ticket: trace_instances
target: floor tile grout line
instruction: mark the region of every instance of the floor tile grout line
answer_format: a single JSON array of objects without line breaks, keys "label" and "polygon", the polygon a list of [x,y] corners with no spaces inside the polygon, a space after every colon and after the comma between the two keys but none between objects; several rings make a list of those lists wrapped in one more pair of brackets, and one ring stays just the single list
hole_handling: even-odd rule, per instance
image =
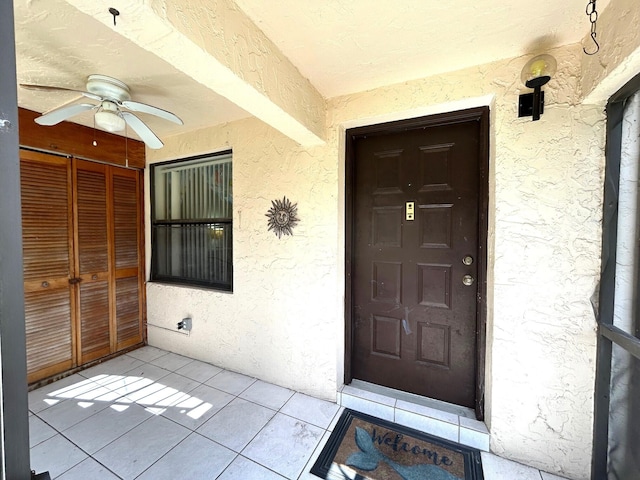
[{"label": "floor tile grout line", "polygon": [[[469,430],[482,435],[490,435],[490,432],[484,432],[477,429],[461,426],[460,419],[464,417],[458,414],[454,414],[457,418],[457,424],[443,419],[422,414],[401,408],[397,406],[398,399],[394,399],[394,407],[363,396],[358,396],[351,393],[347,393],[345,394],[363,401],[373,403],[379,406],[391,408],[393,409],[393,421],[398,424],[398,411],[400,411],[419,416],[434,421],[448,424],[456,427],[456,432],[457,442],[460,443],[462,429]],[[345,393],[342,391],[341,403],[338,405],[343,406],[343,400]]]},{"label": "floor tile grout line", "polygon": [[[392,406],[381,402],[364,397],[351,394],[352,393],[344,393],[343,391],[342,396],[347,395],[347,396],[361,400],[363,400],[367,402],[374,403],[377,405],[389,408],[395,408],[395,406]],[[394,404],[395,405],[395,401]]]},{"label": "floor tile grout line", "polygon": [[[105,467],[111,472],[115,474],[115,472],[113,472],[100,462],[93,456],[105,448],[118,440],[136,428],[156,417],[161,415],[154,414],[150,412],[150,416],[139,423],[133,426],[125,432],[120,435],[103,446],[93,454],[91,454],[78,445],[63,433],[67,430],[85,421],[89,420],[96,415],[101,412],[112,406],[115,402],[111,401],[111,405],[108,405],[104,408],[90,416],[74,424],[63,430],[59,430],[51,425],[44,419],[40,417],[34,413],[39,418],[48,425],[83,452]],[[191,433],[195,433],[195,431],[177,422],[172,419],[163,416],[162,418],[173,422],[182,427],[188,429]],[[147,411],[147,406],[141,405],[134,401],[131,403],[139,406]],[[157,382],[159,380],[154,380],[153,383]],[[119,375],[117,374],[111,374],[114,375]]]},{"label": "floor tile grout line", "polygon": [[[260,434],[263,430],[269,426],[269,425],[279,413],[283,415],[288,416],[286,414],[276,411],[274,415],[267,421],[246,444],[238,454],[241,455],[245,458],[269,470],[273,471],[279,475],[286,478],[285,476],[273,470],[267,466],[262,464],[257,459],[252,459],[245,455],[242,454]],[[319,441],[324,437],[324,433],[328,430],[322,428],[323,432]],[[297,420],[304,421],[290,416],[288,417]],[[294,479],[287,479],[290,480],[297,480],[297,478],[302,472]],[[309,458],[313,455],[313,452],[315,452],[315,447],[314,450]],[[306,468],[306,462],[305,465]],[[303,469],[304,472],[304,466]]]},{"label": "floor tile grout line", "polygon": [[[246,456],[239,452],[236,458],[241,457],[250,462],[260,466],[261,467],[279,476],[288,480],[296,480],[294,479],[290,479],[278,472],[262,464],[257,461]],[[224,472],[223,472],[216,478],[218,478],[224,474]],[[228,468],[231,464],[227,467]]]},{"label": "floor tile grout line", "polygon": [[[398,410],[412,414],[431,419],[446,423],[460,427],[460,420],[461,416],[452,413],[451,415],[455,415],[458,419],[458,423],[455,424],[444,419],[421,414],[410,410],[407,410],[397,406],[397,399],[394,399],[394,406],[393,406],[362,396],[355,395],[350,393],[345,393],[350,397],[376,404],[376,405],[393,409],[394,422],[396,418],[396,412]],[[344,402],[342,400],[339,406],[344,406]],[[341,395],[346,395],[343,391]]]},{"label": "floor tile grout line", "polygon": [[[212,418],[234,400],[238,398],[253,404],[272,410],[274,414],[269,420],[243,448],[243,450],[250,444],[275,417],[279,413],[295,420],[304,422],[309,424],[321,430],[322,432],[319,442],[311,453],[310,459],[317,449],[322,439],[329,430],[328,429],[338,413],[340,408],[340,406],[336,404],[338,408],[337,412],[333,415],[329,422],[329,424],[325,427],[318,425],[314,424],[313,422],[298,418],[294,416],[281,411],[287,404],[295,395],[295,394],[300,392],[291,391],[291,395],[286,399],[282,405],[278,410],[274,410],[274,409],[270,407],[240,396],[244,393],[253,385],[257,382],[257,379],[253,379],[255,380],[237,395],[230,394],[234,397],[228,402],[214,414],[211,418]],[[151,420],[155,416],[162,416],[162,414],[153,415],[153,413],[150,417],[144,420],[125,432],[115,439],[100,448],[96,453],[105,448],[112,443],[118,440],[125,435],[134,429],[139,427],[146,422]],[[196,433],[201,436],[208,439],[208,440],[213,441],[213,440],[206,437],[198,432],[197,433],[197,429],[202,425],[196,427],[196,429],[192,429],[170,418],[163,416],[163,418],[169,420],[186,429],[190,431],[190,432],[185,439],[193,433]],[[225,392],[216,388],[198,381],[193,380],[199,384],[194,387],[191,391],[197,388],[201,385],[205,385],[209,387],[219,391],[223,393],[229,394],[229,392]],[[110,407],[110,405],[106,405],[104,409],[102,409],[89,417],[73,425],[68,427],[69,428],[83,422],[84,421],[88,420],[95,415]],[[133,401],[133,403],[145,409],[148,408],[143,404],[137,402],[139,401]],[[141,367],[143,365],[140,365],[131,369],[123,373],[125,374],[129,372],[134,369]],[[308,464],[308,460],[300,474],[304,473],[304,469]],[[182,442],[180,442],[174,446],[168,451],[170,451]],[[54,430],[63,435],[62,431],[55,429]],[[81,449],[85,453],[93,458],[93,456]],[[153,383],[160,381],[162,377],[159,379],[154,381]],[[67,436],[62,435],[70,441]],[[156,365],[153,365],[159,368],[163,368]],[[154,464],[160,460],[159,458]],[[262,465],[263,467],[267,468],[266,466]],[[221,373],[223,370],[217,373]],[[105,386],[101,385],[97,384],[99,386]],[[116,402],[110,402],[113,404]],[[241,453],[237,453],[238,456]],[[258,462],[253,461],[257,464]],[[174,371],[170,373],[175,373]],[[147,467],[150,468],[151,466]]]},{"label": "floor tile grout line", "polygon": [[[62,402],[60,402],[55,404],[49,405],[46,407],[35,412],[29,408],[29,410],[33,415],[37,415],[37,414],[49,409]],[[45,394],[45,398],[41,400],[43,401],[47,398],[51,398],[56,399],[56,397],[51,394],[58,390],[54,390],[53,392],[49,392]],[[88,381],[95,384],[98,389],[101,385],[94,381],[88,378],[84,377],[84,381]],[[74,386],[76,384],[73,384],[63,388],[62,390],[68,389]],[[61,401],[71,400],[74,398],[65,398]],[[28,393],[36,392],[39,389],[35,389]],[[54,382],[48,385],[52,385]],[[64,378],[69,378],[68,376]],[[81,381],[77,383],[82,383]]]},{"label": "floor tile grout line", "polygon": [[[151,414],[148,418],[145,419],[117,437],[106,444],[92,454],[90,454],[83,449],[81,450],[84,452],[97,462],[101,464],[111,472],[115,474],[118,478],[122,478],[110,469],[107,467],[94,456],[129,433],[135,429],[152,420],[160,415]],[[184,428],[191,431],[185,438],[185,439],[193,433],[195,432],[173,420],[162,416],[163,419],[171,421]],[[184,439],[179,442],[171,447],[169,451],[165,453],[165,454],[174,449],[180,442],[181,444]],[[76,444],[65,436],[70,442]],[[61,431],[60,434],[65,435]],[[142,474],[141,472],[136,478]],[[126,479],[129,480],[134,480],[132,479]]]},{"label": "floor tile grout line", "polygon": [[[298,480],[300,476],[304,473],[307,466],[310,460],[322,441],[326,433],[329,432],[328,427],[330,426],[338,412],[333,416],[327,427],[321,427],[306,420],[295,417],[281,411],[291,398],[298,392],[294,392],[291,396],[269,420],[252,438],[243,448],[239,454],[242,454],[244,451],[260,434],[273,420],[278,414],[312,425],[322,430],[318,443],[314,448],[309,458],[303,467],[301,472],[297,475],[295,479],[287,479],[290,480]],[[256,460],[250,459],[252,462],[262,466],[272,471],[271,469],[264,465],[263,465]],[[270,408],[249,400],[242,399],[263,407]],[[275,472],[279,475],[284,477],[285,476]]]},{"label": "floor tile grout line", "polygon": [[[198,427],[199,429],[201,425],[195,428],[197,429],[192,429],[189,427],[182,424],[171,418],[162,415],[162,413],[158,414],[157,414],[150,412],[148,412],[152,414],[151,415],[150,417],[126,432],[125,434],[121,435],[118,439],[122,436],[146,422],[150,420],[152,418],[156,416],[160,416],[164,419],[168,420],[180,426],[189,430],[195,434]],[[234,398],[230,400],[211,417],[209,418],[212,418],[221,410],[231,403],[234,399],[239,398],[239,395],[235,395],[231,393],[227,392],[224,391],[212,386],[206,384],[197,380],[190,379],[192,380],[199,383],[194,388],[189,390],[189,392],[190,392],[198,388],[198,387],[203,385],[218,391],[225,394],[233,396]],[[144,405],[145,404],[138,403],[138,401],[132,401],[132,404],[133,403],[148,411],[147,409],[149,407]],[[217,373],[219,374],[226,370],[221,370],[222,371]],[[153,383],[160,381],[158,380],[154,380]],[[110,442],[111,443],[112,443],[117,440],[117,439]],[[188,395],[188,392],[184,392],[184,393]],[[245,391],[246,389],[241,392],[241,393]],[[145,362],[143,363],[147,363],[149,362]],[[248,378],[252,378],[254,377],[250,377]],[[251,385],[253,385],[254,381]],[[250,403],[254,403],[256,402],[252,402]],[[203,424],[206,423],[205,421]],[[133,367],[136,368],[138,367]],[[157,367],[160,368],[162,367]],[[174,373],[176,372],[171,372]],[[246,399],[241,399],[244,400]],[[208,418],[207,421],[209,420]],[[204,437],[207,438],[209,437]]]},{"label": "floor tile grout line", "polygon": [[[145,388],[155,383],[159,383],[162,378],[166,378],[169,374],[170,375],[177,372],[168,371],[168,374],[155,380],[152,380],[152,383],[141,388]],[[109,375],[125,375],[133,370],[138,368],[142,366],[141,364],[140,366],[136,367],[134,367],[131,369],[121,373],[115,373]],[[188,391],[191,391],[203,384],[203,383],[197,380],[189,378],[189,380],[196,382],[200,385],[197,385],[192,389]],[[138,401],[132,400],[131,402],[136,404],[146,409],[148,406],[143,405],[145,404],[138,403]],[[143,361],[144,364],[147,364],[158,368],[162,368],[149,362],[145,362]],[[136,392],[135,391],[127,394],[123,395],[119,398],[124,398],[128,395],[129,395]],[[188,394],[188,392],[184,392],[182,393]],[[109,388],[107,387],[105,386],[105,388]]]},{"label": "floor tile grout line", "polygon": [[[321,429],[328,432],[328,428],[334,420],[335,416],[336,415],[332,416],[330,421],[326,427],[312,423],[311,421],[299,418],[287,413],[281,411],[282,408],[284,408],[284,404],[279,411],[275,412],[284,416],[309,424],[313,426]],[[261,404],[256,404],[259,405]],[[265,405],[260,405],[263,406]],[[339,412],[339,407],[338,410]]]},{"label": "floor tile grout line", "polygon": [[[121,480],[121,477],[114,472],[100,461],[93,457],[93,455],[88,452],[69,437],[65,435],[63,431],[57,429],[51,425],[48,425],[52,428],[57,432],[56,435],[59,435],[77,448],[83,453],[87,456],[87,457],[72,466],[60,474],[59,476],[62,476],[70,470],[75,467],[89,458],[93,459],[95,461],[112,473]],[[48,440],[55,437],[55,435],[47,439]],[[41,419],[42,421],[46,423],[46,421]]]},{"label": "floor tile grout line", "polygon": [[[233,396],[235,397],[228,402],[227,402],[224,407],[220,408],[211,418],[214,416],[225,407],[232,401],[237,398],[239,398],[246,401],[263,407],[268,408],[275,412],[273,416],[270,419],[256,434],[247,444],[245,447],[249,445],[260,433],[275,417],[278,413],[298,421],[302,421],[310,424],[321,430],[322,430],[322,435],[320,439],[320,442],[324,436],[325,433],[328,432],[328,426],[330,426],[337,413],[333,415],[332,419],[330,420],[328,425],[325,427],[318,425],[317,425],[312,422],[307,422],[307,421],[286,413],[281,410],[286,406],[286,405],[294,396],[297,392],[291,390],[291,394],[277,410],[272,410],[274,409],[270,407],[251,400],[240,396],[244,393],[255,384],[258,380],[252,377],[251,377],[254,381],[250,384],[249,384],[245,389],[241,391],[236,395]],[[151,362],[146,362],[139,359],[137,359],[143,362],[143,365],[139,365],[130,369],[122,373],[125,374],[130,372],[133,370],[138,369],[144,365],[145,364],[151,365],[161,369],[166,370],[165,368],[159,365],[156,365]],[[164,378],[168,375],[172,373],[176,373],[177,372],[168,370],[168,373],[162,377],[158,379],[153,381],[153,383],[160,382],[162,378]],[[178,422],[173,422],[185,428],[186,428],[192,433],[198,433],[197,431],[190,428],[191,427],[186,427]],[[132,430],[137,427],[154,417],[152,416],[142,422],[134,427],[123,434],[124,435]],[[200,382],[196,380],[190,379],[192,380],[199,383],[199,385],[196,385],[193,389],[189,390],[191,391],[195,389],[200,385],[205,385],[205,383],[204,382]],[[144,405],[145,404],[137,403],[140,401],[134,401],[134,403],[145,409],[149,407]],[[206,386],[208,386],[224,393],[230,394],[228,393],[230,392],[225,392],[209,385]],[[225,370],[224,369],[219,372],[210,378],[214,378],[217,375],[227,370]],[[88,420],[99,412],[96,412],[96,413],[84,420]],[[163,355],[161,356],[156,358],[155,361],[156,359],[165,357],[167,355]],[[172,419],[171,419],[167,417],[162,417],[164,418],[173,421]],[[317,448],[317,444],[316,447],[312,453],[313,456],[313,454]],[[178,444],[171,448],[174,449]],[[105,408],[109,408],[108,404]],[[110,442],[111,444],[112,442],[117,440],[117,439]],[[96,384],[100,387],[102,385]],[[163,414],[159,414],[160,417]],[[118,439],[122,437],[122,434],[119,438]],[[82,422],[77,422],[76,424]],[[107,447],[105,445],[103,448]],[[160,459],[156,460],[159,461]],[[189,364],[184,365],[185,366]],[[235,373],[237,372],[232,372]]]},{"label": "floor tile grout line", "polygon": [[[189,392],[203,385],[231,396],[227,403],[212,415],[212,418],[236,399],[240,399],[246,402],[265,408],[267,408],[275,412],[273,416],[267,422],[248,442],[240,452],[236,452],[214,440],[205,436],[196,430],[201,427],[200,426],[210,420],[210,418],[200,425],[193,428],[182,424],[170,418],[162,416],[165,419],[171,421],[181,427],[185,428],[188,432],[184,438],[171,446],[169,450],[137,476],[137,478],[158,462],[162,460],[166,455],[182,443],[194,433],[201,437],[206,439],[231,451],[234,455],[231,461],[219,475],[223,475],[237,458],[242,457],[248,461],[255,463],[279,476],[284,476],[257,461],[249,458],[242,453],[246,448],[274,419],[278,413],[295,420],[305,422],[323,431],[322,435],[310,455],[302,470],[295,478],[290,480],[300,480],[305,475],[313,457],[323,445],[323,439],[332,433],[329,429],[334,422],[336,417],[341,414],[341,410],[344,406],[342,401],[337,401],[334,403],[338,408],[328,425],[325,428],[312,422],[298,418],[292,414],[284,413],[283,410],[297,393],[303,393],[292,390],[291,394],[277,410],[250,399],[241,397],[244,393],[259,381],[259,379],[245,375],[244,376],[252,379],[253,381],[237,394],[227,392],[205,383],[224,372],[236,373],[239,375],[244,375],[225,369],[209,363],[212,367],[220,369],[219,371],[204,381],[191,378],[177,371],[195,362],[195,359],[175,370],[171,370],[155,364],[150,361],[146,361],[130,356],[140,362],[138,366],[121,373],[105,373],[105,375],[126,375],[135,369],[144,367],[145,364],[162,369],[167,371],[168,373],[158,379],[152,380],[152,383],[161,382],[162,379],[173,373],[194,382],[194,386]],[[85,461],[90,458],[111,473],[117,478],[122,478],[106,466],[65,435],[65,432],[81,423],[86,421],[90,422],[94,417],[117,403],[113,401],[106,402],[105,407],[92,414],[88,417],[80,421],[68,426],[64,430],[60,430],[54,427],[40,415],[46,415],[46,411],[56,406],[50,405],[36,412],[29,409],[31,416],[35,417],[45,425],[52,429],[54,435],[30,447],[34,448],[51,439],[58,435],[80,450],[86,457],[60,474],[63,475]],[[398,407],[398,399],[395,399],[393,409],[393,420],[397,421],[399,411],[403,411],[441,422],[453,425],[452,423],[442,419],[421,414],[407,410]],[[101,448],[96,453],[136,428],[155,417],[163,415],[157,415],[150,412],[150,416],[142,421]],[[483,435],[487,435],[488,433],[469,427],[463,427],[460,423],[461,415],[457,415],[458,419],[458,442],[463,428],[471,432]],[[347,393],[347,395],[375,404],[383,406],[390,406],[370,399]],[[95,381],[90,377],[85,377],[82,372],[78,372],[83,381],[88,381],[98,387],[104,386]],[[539,480],[545,480],[544,472],[538,469],[534,469],[538,472]],[[150,406],[135,401],[133,404],[145,409]],[[51,393],[44,394],[44,398],[40,399],[40,402],[49,397],[55,398]],[[83,401],[83,399],[67,398],[57,400],[68,401],[72,401],[76,400]],[[173,352],[168,352],[156,358],[157,360]],[[74,387],[74,383],[61,389],[70,389]],[[94,401],[94,399],[85,401]]]},{"label": "floor tile grout line", "polygon": [[[60,433],[69,429],[81,423],[86,420],[90,419],[104,410],[110,407],[110,405],[105,405],[104,407],[87,417],[81,420],[79,420],[63,429],[60,429],[50,424],[48,425],[50,426]],[[72,402],[77,399],[66,399],[61,402],[51,406],[51,407],[55,407],[56,405],[60,405],[64,402]],[[39,419],[46,422],[46,419],[39,415],[34,413]],[[50,409],[42,410],[43,412]]]},{"label": "floor tile grout line", "polygon": [[[322,427],[311,422],[307,422],[307,421],[281,411],[284,407],[298,392],[291,390],[291,394],[285,401],[279,409],[275,410],[272,408],[253,401],[250,399],[243,398],[240,396],[259,380],[253,377],[248,377],[254,380],[249,385],[237,394],[231,394],[212,386],[194,379],[189,379],[198,383],[191,391],[202,385],[205,385],[226,394],[232,395],[233,398],[231,399],[210,418],[212,418],[230,403],[234,400],[239,398],[239,399],[270,410],[274,412],[274,413],[269,420],[247,443],[240,452],[233,452],[237,455],[234,459],[241,455],[241,453],[269,424],[276,416],[279,413],[295,420],[307,423],[321,430],[322,433],[318,442],[304,466],[301,472],[295,477],[297,478],[305,472],[305,469],[313,455],[319,446],[326,433],[329,431],[328,428],[335,418],[339,411],[340,405],[335,404],[338,408],[338,411],[333,415],[327,427]],[[170,418],[162,416],[162,414],[154,415],[156,414],[151,414],[151,416],[131,428],[100,448],[94,453],[96,454],[111,444],[115,442],[136,428],[137,428],[149,421],[156,416],[161,416],[165,419],[170,421],[186,429],[190,432],[184,439],[176,444],[159,459],[147,468],[145,471],[149,469],[153,465],[159,461],[172,450],[176,447],[192,434],[195,433],[204,438],[232,451],[231,449],[197,432],[197,430],[201,425],[193,429],[182,424]],[[91,454],[87,452],[65,435],[62,431],[55,428],[35,413],[32,413],[36,416],[64,438],[78,448],[85,454],[104,467],[110,472],[120,478],[120,477],[100,462]],[[125,375],[133,370],[138,369],[146,364],[165,370],[164,368],[149,362],[140,359],[136,359],[142,362],[142,364],[120,373],[105,373],[105,375]],[[117,402],[114,401],[109,401],[111,405],[107,405],[102,409],[88,417],[68,427],[67,430],[78,424],[90,419],[107,408],[109,408]],[[281,476],[278,472],[276,472],[254,460],[249,459],[243,455],[243,457]],[[185,376],[173,371],[168,371],[167,375],[155,380],[152,380],[152,384],[158,382],[163,378],[172,373],[176,373],[178,375]],[[97,387],[107,387],[96,382],[89,377],[83,377],[87,380],[95,383]],[[146,406],[135,401],[131,402],[146,410]],[[225,371],[236,373],[225,369],[223,369],[214,375],[209,379],[207,381],[219,374]],[[138,476],[142,475],[144,472],[143,470]],[[77,464],[71,467],[71,468],[75,467]],[[72,400],[71,398],[66,400]],[[289,480],[295,480],[294,478]]]},{"label": "floor tile grout line", "polygon": [[174,445],[168,450],[159,458],[151,464],[144,470],[137,475],[135,477],[133,480],[140,478],[144,473],[150,469],[164,458],[169,454],[176,448],[181,444],[185,442],[191,435],[195,434],[209,441],[230,451],[235,454],[234,459],[228,464],[230,465],[235,459],[240,454],[227,447],[199,433],[194,430],[189,429],[190,433],[188,434],[181,440]]},{"label": "floor tile grout line", "polygon": [[139,423],[133,426],[125,432],[121,434],[101,447],[92,454],[88,452],[84,449],[75,443],[73,440],[66,436],[64,432],[70,429],[66,429],[65,431],[58,431],[58,433],[62,435],[69,441],[75,445],[92,458],[99,463],[107,468],[109,468],[104,465],[97,459],[93,456],[95,455],[107,447],[120,439],[136,428],[140,427],[143,424],[155,417],[152,413],[151,416],[143,420]]},{"label": "floor tile grout line", "polygon": [[324,436],[327,436],[327,442],[330,437],[332,433],[327,429],[323,434],[308,460],[303,468],[302,472],[298,475],[297,480],[300,480],[303,475],[312,468],[311,462],[314,457],[315,453],[319,450],[318,457],[313,461],[314,465],[326,443],[323,443]]}]

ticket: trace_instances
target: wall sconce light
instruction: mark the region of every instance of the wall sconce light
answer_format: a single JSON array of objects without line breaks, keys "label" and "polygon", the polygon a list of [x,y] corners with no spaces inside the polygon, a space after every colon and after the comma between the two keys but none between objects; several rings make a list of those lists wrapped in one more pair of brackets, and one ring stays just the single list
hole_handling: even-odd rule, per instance
[{"label": "wall sconce light", "polygon": [[519,95],[518,117],[531,116],[533,121],[538,121],[544,110],[544,93],[541,89],[542,86],[549,82],[557,67],[557,61],[550,55],[544,54],[531,58],[523,68],[521,74],[522,81],[527,88],[534,88],[533,93],[523,94]]}]

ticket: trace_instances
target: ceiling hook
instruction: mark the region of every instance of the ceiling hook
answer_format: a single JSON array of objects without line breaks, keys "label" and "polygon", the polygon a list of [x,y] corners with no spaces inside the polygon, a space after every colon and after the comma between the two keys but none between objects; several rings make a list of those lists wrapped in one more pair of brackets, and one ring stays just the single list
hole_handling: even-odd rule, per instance
[{"label": "ceiling hook", "polygon": [[595,55],[600,50],[600,46],[596,38],[596,25],[598,17],[598,13],[596,7],[596,0],[589,0],[585,12],[588,17],[591,24],[590,32],[590,36],[595,45],[595,50],[589,53],[583,45],[583,52],[587,55]]},{"label": "ceiling hook", "polygon": [[594,55],[599,52],[600,46],[596,39],[596,35],[594,31],[591,35],[590,35],[594,43],[596,48],[595,49],[593,52],[587,52],[586,48],[584,46],[583,49],[584,53],[587,55]]},{"label": "ceiling hook", "polygon": [[120,13],[116,8],[110,7],[109,9],[109,13],[114,16],[113,17],[114,26],[116,26],[116,17],[120,15]]}]

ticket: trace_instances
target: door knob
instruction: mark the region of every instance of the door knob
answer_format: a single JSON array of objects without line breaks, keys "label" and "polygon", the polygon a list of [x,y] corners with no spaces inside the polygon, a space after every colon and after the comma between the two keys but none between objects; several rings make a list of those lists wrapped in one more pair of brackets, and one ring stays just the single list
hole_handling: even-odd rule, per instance
[{"label": "door knob", "polygon": [[470,275],[464,275],[462,279],[462,283],[466,286],[471,286],[474,282],[474,278]]}]

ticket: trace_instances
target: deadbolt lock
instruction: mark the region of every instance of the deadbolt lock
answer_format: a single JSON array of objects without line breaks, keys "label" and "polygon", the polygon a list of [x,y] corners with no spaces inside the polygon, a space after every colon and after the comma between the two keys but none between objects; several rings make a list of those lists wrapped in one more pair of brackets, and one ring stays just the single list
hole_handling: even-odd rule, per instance
[{"label": "deadbolt lock", "polygon": [[409,221],[413,221],[415,217],[415,209],[414,211],[415,206],[415,202],[408,202],[410,201],[406,202],[406,220]]},{"label": "deadbolt lock", "polygon": [[466,266],[472,265],[474,260],[472,256],[468,255],[464,257],[462,261],[464,265],[468,265]]}]

